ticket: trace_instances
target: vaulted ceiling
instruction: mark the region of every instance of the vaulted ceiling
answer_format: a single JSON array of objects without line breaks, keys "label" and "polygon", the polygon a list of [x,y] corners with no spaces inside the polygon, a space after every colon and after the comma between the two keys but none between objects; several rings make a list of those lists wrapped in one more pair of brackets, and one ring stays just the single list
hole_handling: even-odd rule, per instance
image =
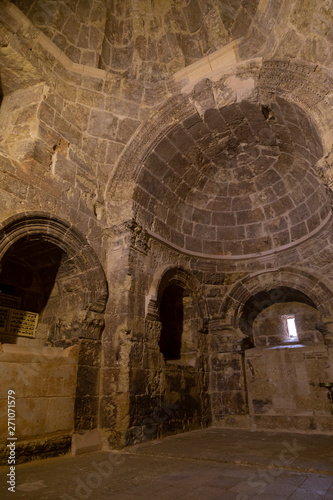
[{"label": "vaulted ceiling", "polygon": [[330,212],[329,202],[323,185],[318,179],[313,167],[322,155],[322,148],[316,129],[301,109],[278,97],[270,106],[261,106],[246,100],[216,109],[207,109],[203,116],[195,114],[175,126],[156,146],[147,159],[138,177],[135,199],[149,227],[162,238],[183,249],[207,255],[247,255],[279,248],[302,239],[320,227]]}]

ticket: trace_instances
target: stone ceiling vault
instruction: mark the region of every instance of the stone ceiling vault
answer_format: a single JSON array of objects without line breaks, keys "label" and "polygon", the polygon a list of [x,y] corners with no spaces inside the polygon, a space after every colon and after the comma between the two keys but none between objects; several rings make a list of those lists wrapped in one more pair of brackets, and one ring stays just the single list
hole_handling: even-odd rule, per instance
[{"label": "stone ceiling vault", "polygon": [[[251,52],[252,59],[245,60],[250,38],[270,13],[270,30],[273,35],[274,11],[272,1],[207,2],[203,0],[156,2],[147,10],[140,1],[116,2],[73,0],[55,2],[48,0],[28,3],[18,0],[14,2],[28,16],[33,26],[42,31],[73,61],[96,71],[96,85],[101,86],[108,71],[117,73],[126,79],[137,78],[140,85],[147,85],[135,71],[137,61],[144,74],[168,75],[171,91],[165,95],[165,104],[152,106],[126,144],[121,157],[106,174],[109,178],[104,195],[107,201],[105,213],[122,200],[134,205],[135,215],[142,226],[161,239],[181,250],[207,256],[248,256],[290,246],[319,231],[330,215],[329,201],[324,186],[315,170],[316,164],[331,147],[332,116],[322,112],[331,102],[332,81],[324,67],[299,61],[293,55],[293,61],[267,58],[280,52],[274,43],[263,43],[269,51],[264,56],[259,47]],[[179,95],[184,89],[172,77],[175,71],[225,46],[240,36],[244,36],[237,48],[240,64],[228,70],[238,81],[249,79],[254,82],[251,91],[242,96],[227,85],[227,75],[222,76],[211,93],[191,91],[189,95]],[[276,8],[283,8],[281,18],[288,14],[293,29],[301,33],[305,29],[297,15],[299,4],[296,0],[291,10],[282,2],[275,2]],[[311,12],[306,11],[304,19],[319,37],[326,33],[328,15],[323,2],[319,3],[321,27],[310,23]],[[218,14],[217,43],[210,42],[203,48],[205,25],[214,13]],[[178,42],[170,54],[182,54],[174,65],[162,48],[171,42],[161,35],[169,30],[173,32],[173,40]],[[156,60],[143,49],[150,36],[154,36],[154,47],[160,37],[162,49],[156,52]],[[12,63],[15,44],[23,37],[24,32],[8,38],[12,44],[1,48]],[[193,47],[196,36],[201,42],[201,50],[185,57],[181,41],[187,31],[186,51]],[[132,27],[125,23],[126,13],[140,9],[140,17],[131,16]],[[240,33],[236,25],[246,18],[246,33]],[[20,73],[20,60],[11,68],[15,75]],[[34,41],[34,30],[29,26],[29,45]],[[132,54],[125,65],[125,53],[132,47]],[[106,86],[111,107],[114,96]],[[152,102],[158,93],[152,86]],[[65,10],[68,14],[68,21],[63,23]],[[182,30],[176,20],[184,20]],[[112,114],[108,107],[104,114]],[[109,223],[108,214],[103,222]],[[70,74],[74,81],[78,75]]]},{"label": "stone ceiling vault", "polygon": [[207,109],[203,116],[196,113],[175,126],[155,147],[146,160],[138,176],[134,199],[137,205],[138,216],[156,235],[182,249],[205,255],[247,255],[267,251],[288,245],[305,237],[319,228],[329,216],[330,208],[324,187],[317,179],[313,167],[323,154],[320,140],[315,128],[301,109],[278,97],[270,106],[262,106],[246,101],[225,106],[220,109]]}]

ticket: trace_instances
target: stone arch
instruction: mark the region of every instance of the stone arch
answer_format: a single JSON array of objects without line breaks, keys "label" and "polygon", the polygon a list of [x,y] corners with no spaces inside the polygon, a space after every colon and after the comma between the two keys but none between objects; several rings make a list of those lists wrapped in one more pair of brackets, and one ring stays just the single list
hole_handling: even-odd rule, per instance
[{"label": "stone arch", "polygon": [[[79,295],[80,301],[70,301],[68,308],[69,316],[65,314],[62,305],[67,302],[67,297],[62,301],[62,291],[55,295],[55,301],[42,319],[48,332],[42,342],[52,346],[65,347],[74,344],[79,344],[79,359],[74,414],[74,429],[78,431],[90,430],[98,426],[98,398],[94,395],[98,393],[99,370],[95,363],[92,369],[89,359],[99,359],[100,353],[100,337],[104,327],[104,311],[108,295],[107,284],[103,269],[96,254],[87,241],[78,231],[66,222],[58,218],[45,213],[34,212],[19,214],[3,222],[0,227],[0,264],[6,261],[6,256],[13,248],[17,249],[22,245],[30,254],[37,249],[42,249],[45,254],[43,260],[54,257],[53,248],[60,249],[63,259],[55,274],[55,285],[60,289],[58,273],[62,270],[62,275],[73,272],[70,276],[70,282],[73,276],[77,283],[78,294],[74,295],[74,299]],[[49,307],[50,295],[45,310]],[[36,263],[35,259],[25,261]],[[21,257],[23,252],[14,254]]]},{"label": "stone arch", "polygon": [[150,289],[150,294],[147,298],[146,319],[147,325],[153,322],[158,326],[158,344],[161,352],[166,359],[181,359],[186,363],[194,364],[199,352],[199,346],[200,342],[198,334],[205,332],[205,327],[207,315],[206,304],[202,296],[199,282],[187,271],[180,267],[169,267],[164,267],[156,274]]},{"label": "stone arch", "polygon": [[[312,65],[275,60],[268,63],[260,61],[245,61],[228,69],[222,78],[213,80],[213,74],[201,79],[188,94],[178,94],[154,112],[149,121],[141,126],[121,156],[107,187],[106,199],[111,188],[114,196],[110,204],[126,199],[137,223],[147,230],[150,236],[186,254],[223,260],[224,256],[253,256],[278,249],[282,250],[317,234],[332,216],[327,189],[330,165],[319,161],[331,148],[329,133],[330,118],[324,122],[315,107],[327,106],[325,99],[331,81],[327,73],[320,84],[321,75]],[[306,97],[304,80],[309,85],[311,97]],[[250,157],[254,147],[256,151],[255,157]],[[285,225],[290,220],[290,229]]]},{"label": "stone arch", "polygon": [[239,328],[242,315],[246,303],[260,292],[274,290],[287,290],[293,290],[301,296],[307,297],[308,303],[318,309],[322,319],[329,317],[333,304],[333,292],[329,289],[317,278],[302,270],[287,268],[283,268],[276,271],[269,271],[261,274],[248,276],[241,281],[232,289],[227,298],[221,307],[221,315],[226,325],[235,328]]},{"label": "stone arch", "polygon": [[23,238],[27,238],[29,241],[40,240],[52,243],[64,251],[75,265],[78,271],[78,275],[84,291],[84,309],[100,313],[104,312],[105,307],[108,296],[108,288],[104,272],[97,256],[85,238],[74,228],[64,221],[45,213],[34,212],[25,214],[18,214],[3,222],[0,227],[0,263],[3,258],[11,246]]},{"label": "stone arch", "polygon": [[200,290],[200,283],[190,273],[190,272],[181,267],[164,266],[155,273],[152,283],[150,287],[149,294],[146,299],[146,319],[151,320],[159,320],[159,306],[162,295],[167,286],[172,284],[177,285],[184,289],[187,295],[192,294],[197,300],[197,304],[200,316],[204,322],[208,316],[207,307]]},{"label": "stone arch", "polygon": [[195,110],[193,105],[188,96],[178,95],[169,99],[164,103],[151,115],[149,119],[141,125],[121,155],[115,167],[114,174],[110,177],[106,186],[105,199],[109,201],[109,193],[112,193],[113,200],[123,196],[123,190],[129,188],[131,194],[135,187],[134,180],[137,176],[146,158],[154,147],[162,140],[166,133],[174,128],[176,119],[180,121],[190,116]]},{"label": "stone arch", "polygon": [[262,64],[259,75],[258,87],[260,99],[264,105],[268,101],[272,95],[278,95],[283,96],[289,101],[297,104],[312,117],[321,136],[325,155],[330,151],[333,147],[331,133],[333,121],[331,116],[324,112],[329,104],[329,96],[333,83],[333,78],[329,71],[325,68],[316,64],[298,60],[271,59],[262,62]]},{"label": "stone arch", "polygon": [[[332,127],[332,117],[320,111],[328,106],[328,95],[333,84],[333,79],[327,69],[314,64],[301,61],[270,59],[264,61],[260,58],[246,60],[226,69],[222,58],[219,66],[209,73],[194,81],[190,92],[173,96],[161,105],[137,131],[117,162],[115,169],[106,186],[105,198],[109,199],[108,193],[112,192],[116,196],[126,187],[134,190],[133,181],[137,176],[145,160],[149,154],[168,132],[176,127],[178,123],[188,118],[199,110],[201,114],[210,108],[217,109],[234,102],[239,102],[245,98],[257,101],[264,105],[268,104],[273,94],[282,96],[288,101],[296,103],[313,118],[321,136],[324,146],[324,155],[332,149],[332,140],[330,134]],[[252,94],[246,86],[250,78]],[[190,75],[191,67],[186,71]],[[218,79],[219,71],[222,76]]]}]

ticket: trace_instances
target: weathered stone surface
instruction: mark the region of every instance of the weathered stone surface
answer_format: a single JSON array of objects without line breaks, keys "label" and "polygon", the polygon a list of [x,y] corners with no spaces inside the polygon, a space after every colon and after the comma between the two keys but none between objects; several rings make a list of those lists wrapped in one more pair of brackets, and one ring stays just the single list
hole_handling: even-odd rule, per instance
[{"label": "weathered stone surface", "polygon": [[[60,432],[60,441],[53,437],[54,449],[65,450],[68,434],[103,429],[105,442],[117,447],[217,423],[233,426],[252,420],[252,424],[272,429],[292,427],[305,431],[331,431],[328,400],[318,389],[319,380],[332,380],[332,245],[331,212],[332,86],[331,15],[325,1],[287,2],[248,0],[213,2],[206,0],[153,2],[149,9],[135,0],[62,2],[17,0],[3,3],[0,18],[0,61],[1,83],[0,133],[1,151],[0,291],[20,296],[23,308],[40,313],[35,339],[0,333],[0,360],[9,353],[8,348],[65,349],[76,343],[79,347],[78,369],[59,356],[43,364],[17,353],[15,361],[2,363],[1,421],[5,422],[6,391],[11,384],[20,384],[22,394],[19,400],[21,437],[34,436],[39,443]],[[300,304],[297,312],[303,349],[280,349],[287,336],[279,321],[288,301]],[[177,359],[169,359],[164,343],[167,322],[177,308]],[[32,443],[30,448],[43,455],[53,453],[51,446]],[[169,286],[181,300],[176,303],[163,295]],[[169,299],[173,305],[163,317],[163,307]],[[262,384],[267,378],[277,384]]]},{"label": "weathered stone surface", "polygon": [[[250,400],[249,401],[250,414],[256,415],[265,414],[265,420],[260,420],[263,427],[278,425],[282,428],[286,428],[287,422],[296,421],[301,420],[314,405],[318,408],[318,415],[330,411],[329,403],[324,396],[319,385],[320,380],[325,376],[318,364],[318,359],[326,359],[329,354],[325,346],[319,344],[306,347],[301,345],[294,349],[283,348],[278,350],[260,349],[252,355],[249,350],[246,357],[248,362],[247,367]],[[316,423],[315,416],[311,426],[305,422],[300,426],[303,430],[319,427],[321,422]],[[267,380],[267,384],[263,385],[261,377]],[[259,384],[257,375],[261,380]]]},{"label": "weathered stone surface", "polygon": [[[24,443],[17,442],[16,447],[16,464],[18,464],[30,461],[32,456],[37,456],[40,458],[46,458],[54,456],[64,455],[68,453],[71,447],[71,435],[64,435],[47,439],[47,438],[41,439],[37,441],[24,442]],[[0,454],[0,462],[3,466],[8,464],[8,448],[2,447]]]},{"label": "weathered stone surface", "polygon": [[[7,414],[8,402],[7,398],[8,388],[13,386],[15,406],[15,422],[17,427],[16,436],[21,440],[35,436],[46,436],[58,431],[71,432],[74,424],[74,400],[77,375],[77,364],[78,350],[75,346],[65,350],[57,348],[26,347],[11,345],[5,345],[0,353],[2,377],[4,382],[1,403],[1,414]],[[8,434],[7,421],[3,418],[1,430],[4,440]],[[43,384],[39,383],[42,378]]]}]

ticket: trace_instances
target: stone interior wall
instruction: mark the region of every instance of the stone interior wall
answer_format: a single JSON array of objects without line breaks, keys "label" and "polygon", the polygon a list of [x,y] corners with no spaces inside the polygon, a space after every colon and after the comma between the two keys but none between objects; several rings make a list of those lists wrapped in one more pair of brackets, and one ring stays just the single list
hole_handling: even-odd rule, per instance
[{"label": "stone interior wall", "polygon": [[[72,431],[83,433],[99,428],[102,442],[114,447],[209,425],[249,426],[286,428],[289,417],[301,430],[331,432],[326,394],[317,387],[322,378],[332,378],[330,349],[333,344],[333,304],[332,153],[332,87],[331,14],[326,1],[246,0],[237,2],[196,0],[166,1],[36,0],[32,2],[3,0],[0,12],[0,64],[1,86],[0,129],[0,284],[21,297],[26,308],[41,313],[36,339],[2,338],[12,348],[48,347],[54,354],[75,344],[79,347],[78,369]],[[182,349],[178,360],[165,359],[159,345],[162,328],[160,313],[161,295],[167,283],[179,285],[183,291]],[[291,301],[300,303],[294,314],[303,318],[300,331],[305,348],[272,350],[267,344],[280,342],[277,323],[268,314],[284,312],[286,304],[262,304],[273,289],[296,292]],[[259,394],[261,375],[276,380],[280,364],[286,367],[283,384],[265,386],[265,397]],[[266,363],[272,356],[273,373],[266,374]],[[283,386],[291,390],[290,398],[283,399]],[[246,359],[253,363],[253,372],[244,366]]]},{"label": "stone interior wall", "polygon": [[15,398],[15,419],[16,455],[19,462],[28,460],[33,454],[44,456],[50,456],[68,452],[71,445],[71,438],[74,428],[74,408],[77,376],[78,358],[78,347],[74,346],[66,349],[33,346],[20,346],[3,344],[0,351],[1,389],[1,400],[0,404],[1,424],[0,430],[1,442],[0,459],[2,464],[7,463],[7,457],[9,450],[3,443],[7,443],[8,431],[8,391],[13,389]]},{"label": "stone interior wall", "polygon": [[[60,220],[40,213],[36,213],[26,216],[21,214],[7,222],[2,232],[1,251],[4,255],[0,273],[1,291],[21,298],[21,309],[39,313],[39,319],[34,338],[28,338],[17,335],[1,334],[1,341],[5,347],[11,346],[34,352],[33,358],[38,364],[40,355],[46,363],[50,358],[55,364],[72,346],[76,353],[75,378],[71,377],[68,383],[73,396],[72,407],[69,413],[72,423],[66,439],[70,443],[72,433],[96,428],[99,414],[99,397],[98,392],[101,343],[100,338],[104,325],[103,312],[107,295],[107,288],[104,275],[95,253],[78,232],[74,231]],[[37,423],[33,435],[27,435],[27,439],[33,440],[35,449],[40,450],[47,446],[43,424],[37,433],[38,424],[46,419],[44,402],[40,407],[40,418],[36,418]],[[23,405],[21,418],[28,415],[28,408]],[[24,358],[22,358],[22,377],[25,372]],[[59,379],[62,375],[62,363],[59,367]],[[27,379],[26,383],[34,385],[34,380]],[[11,379],[11,384],[16,391],[15,381]],[[37,364],[38,370],[42,370],[42,366]],[[25,426],[23,422],[22,427],[24,433]],[[64,381],[67,376],[64,370]],[[21,369],[16,366],[18,373]],[[38,414],[38,405],[35,410]]]},{"label": "stone interior wall", "polygon": [[161,328],[160,322],[151,322],[147,327],[145,342],[133,343],[130,357],[132,365],[129,376],[130,415],[129,428],[127,435],[127,445],[131,443],[195,429],[210,424],[210,410],[208,388],[209,379],[203,349],[199,357],[189,365],[184,359],[166,361],[160,351],[158,344]]},{"label": "stone interior wall", "polygon": [[98,66],[103,41],[105,33],[105,14],[106,10],[105,3],[100,0],[94,0],[93,2],[81,1],[79,3],[75,1],[54,1],[50,0],[44,1],[36,0],[27,3],[23,0],[18,0],[14,2],[29,18],[35,26],[39,28],[73,61],[77,63],[86,64],[90,66]]},{"label": "stone interior wall", "polygon": [[[144,238],[132,238],[126,281],[127,292],[119,306],[127,310],[122,315],[123,324],[119,325],[116,321],[112,340],[108,341],[108,330],[103,335],[103,348],[105,364],[101,371],[103,391],[105,432],[107,441],[113,446],[121,446],[174,433],[207,426],[211,420],[209,386],[207,332],[204,332],[202,315],[199,305],[200,299],[198,290],[192,288],[190,273],[183,270],[182,266],[167,266],[170,275],[162,273],[162,284],[156,288],[156,299],[153,313],[146,316],[145,305],[149,307],[146,300],[147,292],[152,285],[155,273],[165,266],[165,259],[175,262],[175,253],[157,244],[153,252],[149,252]],[[183,290],[182,346],[179,355],[179,359],[166,359],[161,352],[160,341],[162,326],[160,314],[160,297],[167,284],[177,283]]]},{"label": "stone interior wall", "polygon": [[321,343],[309,345],[280,346],[267,348],[256,347],[245,352],[246,379],[248,391],[250,417],[254,427],[264,429],[280,429],[300,431],[332,432],[332,406],[327,397],[327,390],[319,386],[320,383],[332,381],[333,373],[333,364],[332,349]]},{"label": "stone interior wall", "polygon": [[212,407],[213,421],[215,425],[223,425],[233,427],[237,427],[249,425],[247,418],[248,413],[247,394],[247,390],[245,382],[243,353],[231,352],[214,353],[211,354],[211,363],[210,370]]}]

